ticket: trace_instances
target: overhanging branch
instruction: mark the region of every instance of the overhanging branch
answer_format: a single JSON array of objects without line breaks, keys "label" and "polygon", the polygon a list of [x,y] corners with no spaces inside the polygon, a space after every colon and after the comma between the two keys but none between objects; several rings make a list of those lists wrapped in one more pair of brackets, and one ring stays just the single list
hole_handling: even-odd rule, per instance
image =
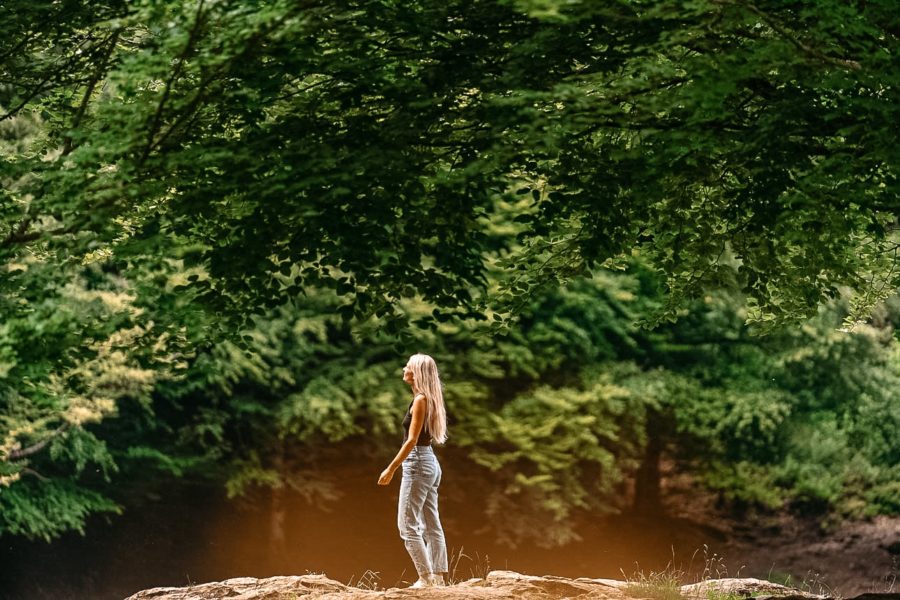
[{"label": "overhanging branch", "polygon": [[61,434],[70,427],[70,423],[64,423],[50,434],[48,437],[30,446],[10,452],[7,458],[7,461],[18,460],[34,454],[40,451],[50,443],[53,439]]}]

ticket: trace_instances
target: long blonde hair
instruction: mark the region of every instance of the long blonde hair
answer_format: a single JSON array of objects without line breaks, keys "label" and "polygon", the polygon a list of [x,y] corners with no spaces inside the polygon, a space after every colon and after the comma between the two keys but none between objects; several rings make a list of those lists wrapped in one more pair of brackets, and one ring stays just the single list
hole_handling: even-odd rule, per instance
[{"label": "long blonde hair", "polygon": [[414,385],[417,391],[425,395],[426,399],[426,424],[434,443],[444,444],[448,436],[447,429],[447,419],[443,396],[443,391],[436,363],[431,356],[419,353],[411,356],[408,363],[414,378]]}]

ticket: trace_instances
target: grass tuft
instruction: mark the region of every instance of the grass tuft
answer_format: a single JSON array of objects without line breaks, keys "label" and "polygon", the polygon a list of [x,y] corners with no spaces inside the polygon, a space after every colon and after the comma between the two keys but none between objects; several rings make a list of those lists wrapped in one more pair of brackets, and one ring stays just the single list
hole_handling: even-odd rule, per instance
[{"label": "grass tuft", "polygon": [[[700,581],[704,581],[712,579],[722,579],[731,577],[740,578],[740,573],[744,566],[740,567],[735,575],[729,575],[727,565],[724,556],[721,556],[714,552],[710,556],[710,550],[707,544],[703,544],[703,551],[704,567],[700,577]],[[691,559],[691,566],[692,564],[697,551],[695,551]]]},{"label": "grass tuft", "polygon": [[370,570],[366,570],[360,577],[354,585],[353,582],[353,577],[351,576],[348,586],[360,589],[378,591],[380,588],[380,573]]},{"label": "grass tuft", "polygon": [[828,585],[824,581],[819,573],[808,570],[804,577],[798,581],[791,574],[787,573],[773,572],[771,569],[766,579],[772,582],[813,594],[826,596],[839,599],[843,597]]},{"label": "grass tuft", "polygon": [[[460,547],[458,551],[451,550],[449,563],[450,569],[448,576],[449,580],[448,585],[454,585],[470,578],[479,578],[484,579],[491,570],[490,561],[488,555],[481,556],[476,550],[474,558],[464,553],[464,547]],[[460,571],[460,562],[464,559],[469,562],[468,569],[469,577],[463,579],[464,575]]]},{"label": "grass tuft", "polygon": [[648,574],[638,570],[630,577],[620,570],[626,582],[624,592],[631,597],[655,600],[685,600],[680,590],[684,579],[684,572],[673,568],[670,562],[663,571],[652,571]]}]

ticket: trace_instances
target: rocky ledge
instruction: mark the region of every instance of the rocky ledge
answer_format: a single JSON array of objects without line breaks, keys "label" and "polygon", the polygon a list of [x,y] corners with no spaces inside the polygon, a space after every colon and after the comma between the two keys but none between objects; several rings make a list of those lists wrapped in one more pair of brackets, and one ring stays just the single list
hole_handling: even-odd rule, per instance
[{"label": "rocky ledge", "polygon": [[[131,596],[126,600],[280,600],[408,598],[473,599],[593,599],[630,600],[649,596],[628,583],[619,580],[526,575],[511,571],[492,571],[484,578],[475,578],[452,585],[419,589],[393,588],[380,590],[352,587],[318,574],[295,576],[279,576],[260,579],[245,577],[178,588],[170,587],[143,590]],[[714,579],[683,586],[680,590],[683,600],[735,600],[739,598],[752,598],[756,600],[824,600],[828,598],[770,582],[751,578]],[[900,594],[890,593],[860,595],[852,600],[900,600]]]}]

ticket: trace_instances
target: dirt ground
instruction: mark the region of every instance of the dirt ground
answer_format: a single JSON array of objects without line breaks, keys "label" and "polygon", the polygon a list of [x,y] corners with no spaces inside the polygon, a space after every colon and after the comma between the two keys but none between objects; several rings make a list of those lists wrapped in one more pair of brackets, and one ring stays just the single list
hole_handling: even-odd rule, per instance
[{"label": "dirt ground", "polygon": [[762,577],[812,592],[849,598],[867,592],[900,592],[900,517],[879,516],[867,521],[835,522],[828,515],[810,516],[793,515],[786,511],[769,514],[752,513],[739,517],[717,507],[715,496],[698,494],[697,487],[684,477],[675,476],[670,473],[664,480],[663,493],[667,510],[671,515],[697,522],[720,532],[724,538],[714,563],[720,571],[711,576],[743,576]]},{"label": "dirt ground", "polygon": [[[735,538],[731,546],[736,556],[741,556],[748,566],[758,571],[769,566],[776,571],[795,574],[793,584],[817,593],[837,593],[845,598],[868,592],[899,592],[898,569],[900,565],[900,518],[877,517],[868,522],[853,522],[838,526],[829,531],[817,531],[816,522],[805,522],[782,514],[773,525],[780,534],[752,533]],[[799,583],[795,577],[804,577]]]}]

